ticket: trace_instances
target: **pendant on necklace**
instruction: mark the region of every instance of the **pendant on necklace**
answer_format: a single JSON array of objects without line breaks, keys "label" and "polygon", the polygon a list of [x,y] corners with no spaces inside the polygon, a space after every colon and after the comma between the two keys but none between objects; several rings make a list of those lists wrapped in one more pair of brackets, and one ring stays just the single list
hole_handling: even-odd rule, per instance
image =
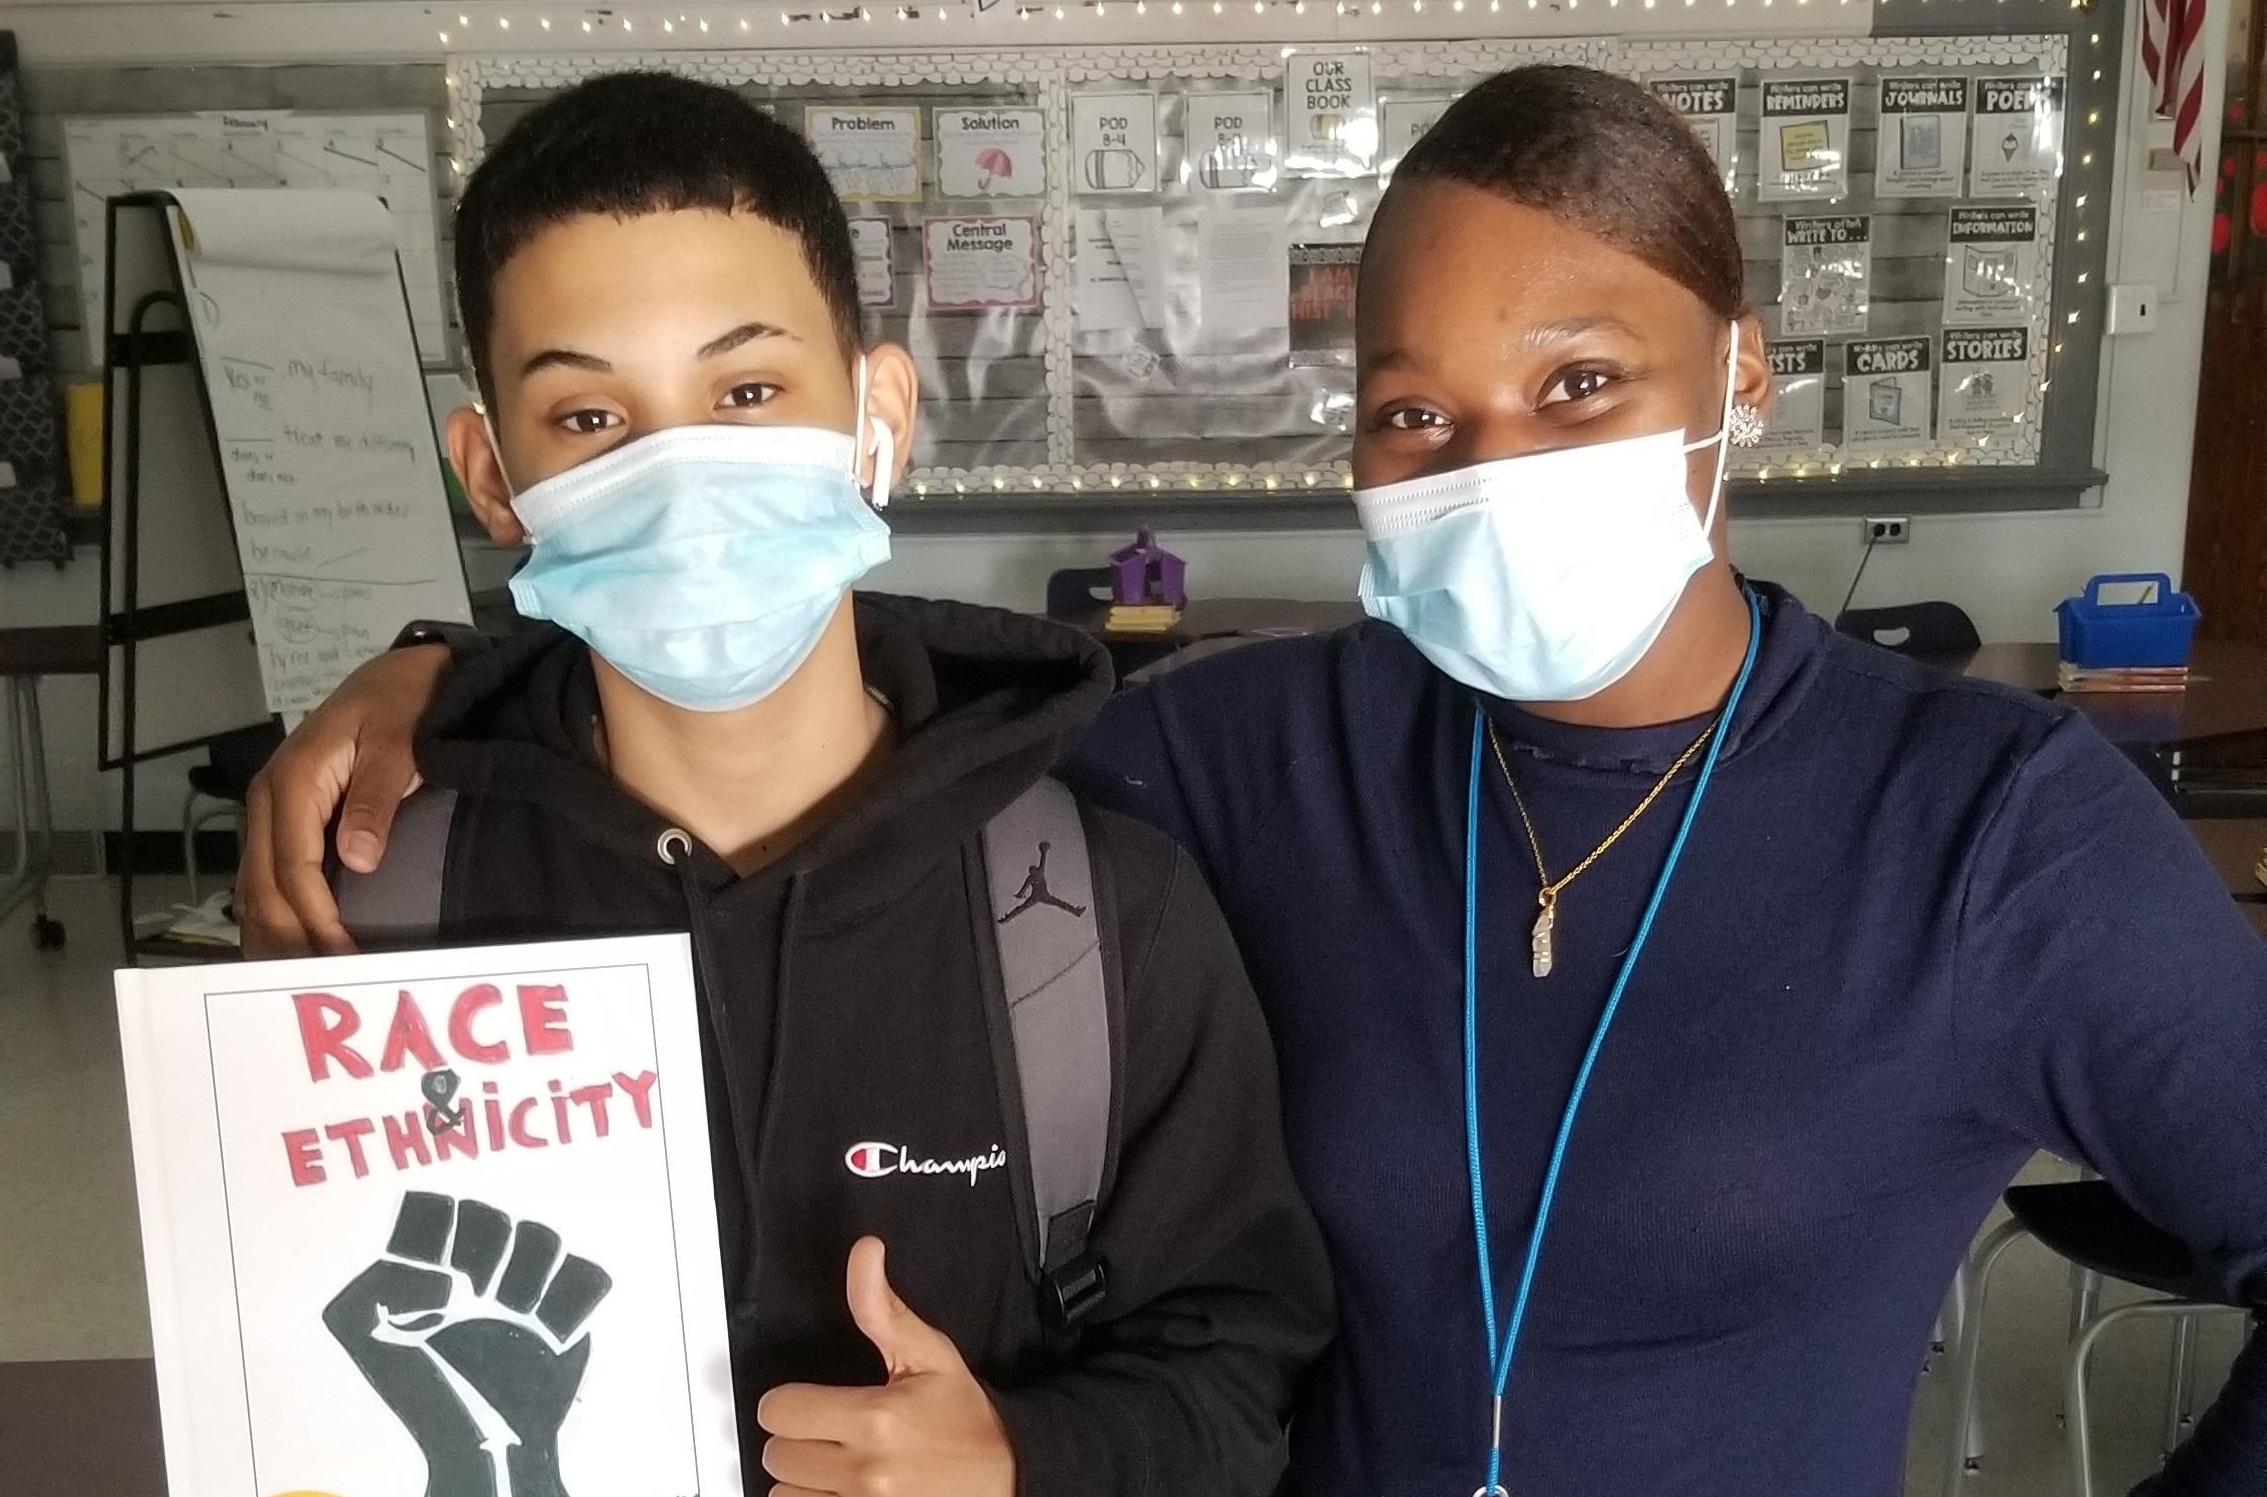
[{"label": "pendant on necklace", "polygon": [[1538,897],[1539,912],[1532,928],[1531,941],[1532,974],[1536,979],[1547,978],[1553,969],[1554,957],[1555,897],[1545,894]]}]

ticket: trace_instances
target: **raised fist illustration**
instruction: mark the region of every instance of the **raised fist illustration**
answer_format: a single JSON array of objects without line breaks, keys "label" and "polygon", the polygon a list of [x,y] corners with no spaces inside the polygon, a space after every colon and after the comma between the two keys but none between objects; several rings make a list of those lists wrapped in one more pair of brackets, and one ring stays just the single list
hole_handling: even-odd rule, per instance
[{"label": "raised fist illustration", "polygon": [[426,1497],[567,1497],[559,1472],[558,1435],[590,1359],[591,1339],[577,1334],[612,1286],[608,1273],[581,1257],[562,1254],[559,1234],[538,1222],[518,1221],[482,1202],[408,1191],[383,1254],[343,1289],[322,1312],[325,1325],[420,1447],[427,1464]]}]

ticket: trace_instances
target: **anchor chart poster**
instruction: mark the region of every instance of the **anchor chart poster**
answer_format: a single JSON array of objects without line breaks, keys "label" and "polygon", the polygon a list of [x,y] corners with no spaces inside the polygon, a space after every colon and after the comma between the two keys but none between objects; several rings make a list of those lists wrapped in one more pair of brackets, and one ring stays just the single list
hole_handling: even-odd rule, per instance
[{"label": "anchor chart poster", "polygon": [[170,1490],[178,1497],[696,1497],[735,1497],[741,1491],[691,970],[681,935],[116,974]]}]

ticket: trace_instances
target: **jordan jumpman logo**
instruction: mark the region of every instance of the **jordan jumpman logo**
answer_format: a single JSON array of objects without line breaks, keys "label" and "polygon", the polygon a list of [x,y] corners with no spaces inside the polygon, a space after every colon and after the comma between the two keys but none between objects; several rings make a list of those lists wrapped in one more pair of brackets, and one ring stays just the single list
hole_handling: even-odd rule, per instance
[{"label": "jordan jumpman logo", "polygon": [[998,919],[1001,925],[1042,905],[1052,906],[1079,918],[1086,913],[1086,907],[1071,904],[1049,891],[1046,879],[1046,864],[1051,845],[1048,841],[1038,843],[1038,859],[1031,867],[1016,896],[1021,902]]}]

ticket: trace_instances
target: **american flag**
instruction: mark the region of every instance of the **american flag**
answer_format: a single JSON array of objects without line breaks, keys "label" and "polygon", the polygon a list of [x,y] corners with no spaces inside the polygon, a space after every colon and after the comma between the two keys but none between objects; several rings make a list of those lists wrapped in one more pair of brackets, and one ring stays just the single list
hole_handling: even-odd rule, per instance
[{"label": "american flag", "polygon": [[2183,162],[2190,189],[2193,193],[2201,174],[2202,121],[2204,97],[2204,25],[2207,0],[2143,0],[2142,60],[2149,80],[2152,113],[2173,121],[2173,149]]}]

